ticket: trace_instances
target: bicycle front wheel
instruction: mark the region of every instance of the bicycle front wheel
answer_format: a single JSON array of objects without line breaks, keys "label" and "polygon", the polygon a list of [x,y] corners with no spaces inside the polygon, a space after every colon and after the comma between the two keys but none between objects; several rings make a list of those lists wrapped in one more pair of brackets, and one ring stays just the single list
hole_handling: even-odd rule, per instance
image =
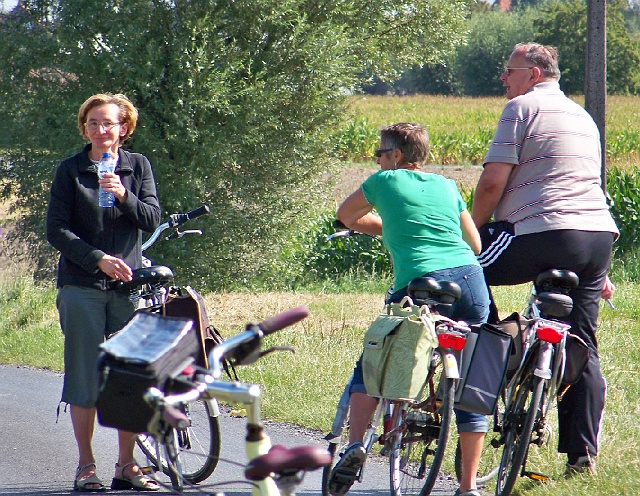
[{"label": "bicycle front wheel", "polygon": [[[183,405],[180,407],[191,420],[191,425],[184,431],[175,431],[182,475],[185,481],[194,484],[204,481],[212,474],[216,467],[219,459],[221,440],[219,417],[212,415],[212,408],[207,400],[200,400]],[[154,466],[156,470],[161,471],[172,477],[166,460],[162,455],[153,439],[145,434],[140,434],[137,439],[137,444]]]},{"label": "bicycle front wheel", "polygon": [[526,375],[517,389],[513,400],[505,415],[503,435],[505,440],[501,458],[496,486],[496,496],[509,496],[520,473],[527,456],[532,434],[536,420],[541,415],[539,410],[545,383],[543,379],[534,375],[532,368]]},{"label": "bicycle front wheel", "polygon": [[440,356],[435,352],[434,361],[429,373],[429,378],[422,397],[417,402],[399,402],[394,408],[391,434],[389,438],[390,487],[392,496],[413,495],[428,496],[436,483],[444,457],[452,417],[455,392],[455,380],[443,377],[443,369]]}]

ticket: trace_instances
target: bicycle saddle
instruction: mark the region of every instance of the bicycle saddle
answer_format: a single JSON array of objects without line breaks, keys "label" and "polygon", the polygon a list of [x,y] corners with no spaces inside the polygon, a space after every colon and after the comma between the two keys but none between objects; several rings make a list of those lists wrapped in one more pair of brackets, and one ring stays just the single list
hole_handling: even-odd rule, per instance
[{"label": "bicycle saddle", "polygon": [[455,282],[444,280],[437,281],[436,279],[429,277],[419,277],[411,280],[407,287],[408,294],[414,301],[431,300],[439,304],[443,304],[448,305],[452,304],[460,298],[461,294],[461,288]]},{"label": "bicycle saddle", "polygon": [[561,318],[567,317],[571,312],[573,307],[573,303],[572,299],[569,295],[550,292],[540,292],[536,298],[536,303],[542,315],[550,317]]},{"label": "bicycle saddle", "polygon": [[331,463],[332,459],[331,455],[326,449],[319,446],[301,446],[290,448],[280,445],[274,445],[267,453],[251,460],[245,469],[245,475],[248,480],[262,480],[273,474],[280,475],[284,475],[301,471],[312,471]]},{"label": "bicycle saddle", "polygon": [[134,290],[146,284],[163,286],[172,282],[174,277],[171,268],[164,266],[153,266],[133,270],[132,280],[127,282],[118,281],[113,284],[113,288],[119,291],[129,291]]},{"label": "bicycle saddle", "polygon": [[567,294],[573,289],[577,287],[579,283],[579,278],[575,273],[569,270],[557,269],[550,269],[541,273],[536,277],[535,284],[536,290],[539,292],[549,292]]}]

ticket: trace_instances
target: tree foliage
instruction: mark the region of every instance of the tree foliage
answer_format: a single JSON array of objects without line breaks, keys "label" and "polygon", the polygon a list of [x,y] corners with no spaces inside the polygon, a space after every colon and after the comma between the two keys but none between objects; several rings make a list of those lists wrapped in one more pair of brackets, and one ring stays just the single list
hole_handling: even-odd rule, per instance
[{"label": "tree foliage", "polygon": [[[487,3],[469,3],[469,19],[466,25],[469,33],[464,43],[458,46],[456,51],[438,64],[412,67],[392,86],[377,85],[376,89],[382,88],[382,92],[441,94],[461,94],[473,96],[501,95],[504,91],[499,76],[515,44],[520,42],[533,41],[551,45],[558,48],[562,73],[561,86],[569,94],[580,94],[584,93],[584,65],[587,37],[587,2],[582,0],[513,1],[511,12],[501,12],[495,2],[490,9]],[[640,16],[637,1],[629,5],[626,0],[607,1],[607,81],[609,94],[637,94],[640,89],[640,38],[637,27]]]},{"label": "tree foliage", "polygon": [[[560,83],[563,90],[570,94],[583,94],[585,85],[585,56],[587,37],[587,2],[583,0],[553,0],[543,4],[534,23],[537,34],[536,41],[558,48],[562,75]],[[625,26],[624,12],[628,7],[627,0],[614,0],[607,3],[606,26],[607,60],[607,91],[611,94],[637,94],[640,89],[640,46],[632,38]]]},{"label": "tree foliage", "polygon": [[52,173],[61,159],[77,152],[82,145],[74,122],[80,103],[96,92],[123,92],[132,99],[140,112],[140,124],[127,146],[148,156],[153,164],[164,213],[185,211],[204,203],[211,205],[212,215],[197,221],[206,234],[189,244],[182,240],[160,246],[151,255],[175,268],[191,282],[217,287],[239,284],[277,268],[279,252],[297,223],[304,222],[308,206],[322,200],[326,182],[320,179],[330,166],[334,152],[332,134],[340,120],[344,95],[375,76],[391,82],[407,66],[440,60],[461,41],[465,2],[461,0],[368,1],[357,0],[25,0],[23,7],[0,19],[0,99],[0,182],[2,198],[13,200],[15,209],[23,215],[15,232],[44,272],[52,269],[55,257],[43,240],[44,215]]},{"label": "tree foliage", "polygon": [[502,95],[504,90],[500,76],[515,44],[533,39],[532,10],[519,10],[509,13],[494,10],[487,12],[474,13],[469,22],[470,33],[465,45],[459,48],[456,63],[456,73],[461,82],[465,94],[473,96]]}]

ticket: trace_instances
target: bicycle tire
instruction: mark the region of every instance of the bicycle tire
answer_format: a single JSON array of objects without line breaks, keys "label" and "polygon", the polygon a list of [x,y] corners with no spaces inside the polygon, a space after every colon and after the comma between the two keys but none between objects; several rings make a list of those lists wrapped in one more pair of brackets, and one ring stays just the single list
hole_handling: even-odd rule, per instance
[{"label": "bicycle tire", "polygon": [[[330,441],[328,446],[328,450],[332,457],[332,463],[323,467],[322,476],[322,496],[331,496],[328,487],[331,473],[334,466],[338,459],[336,455],[342,453],[349,444],[349,436],[350,432],[348,420],[349,407],[341,414],[344,416],[343,421],[344,422],[340,436]],[[378,439],[378,430],[386,404],[386,400],[381,400],[375,411],[370,424],[365,433],[363,441],[367,454],[369,454]],[[364,468],[364,465],[360,473],[359,481],[361,480]]]},{"label": "bicycle tire", "polygon": [[[478,487],[484,487],[488,482],[496,477],[498,472],[500,459],[500,451],[491,445],[491,438],[487,435],[485,438],[480,459],[480,463],[476,477],[476,483]],[[462,472],[462,461],[460,444],[458,440],[456,448],[454,463],[456,479],[460,483]]]},{"label": "bicycle tire", "polygon": [[349,443],[348,436],[349,431],[348,427],[344,427],[342,436],[333,441],[329,442],[328,450],[332,458],[332,463],[323,467],[322,478],[322,496],[331,496],[328,488],[331,472],[336,461],[336,454],[341,453]]},{"label": "bicycle tire", "polygon": [[503,448],[496,485],[495,496],[509,496],[518,478],[521,474],[521,469],[527,457],[529,447],[533,430],[536,420],[539,416],[539,410],[544,390],[545,380],[532,374],[534,369],[530,367],[515,394],[515,399],[505,417],[504,437],[505,441]]},{"label": "bicycle tire", "polygon": [[[455,380],[442,377],[443,368],[440,356],[436,351],[433,356],[435,360],[430,370],[427,385],[421,398],[416,402],[401,402],[396,405],[392,425],[392,435],[389,441],[390,491],[393,496],[412,495],[429,496],[438,478],[444,457],[452,419],[455,390]],[[442,399],[438,402],[437,395],[441,395]]]},{"label": "bicycle tire", "polygon": [[168,475],[173,489],[178,493],[182,493],[185,481],[183,473],[183,469],[181,461],[179,444],[178,431],[174,429],[171,429],[168,434],[164,448],[166,454],[167,470],[166,474]]},{"label": "bicycle tire", "polygon": [[[478,487],[482,487],[497,476],[501,457],[501,451],[495,446],[492,443],[495,437],[495,432],[490,431],[485,434],[478,470],[476,477],[476,483]],[[454,462],[454,468],[457,481],[460,482],[462,474],[462,460],[459,440],[457,441]],[[498,402],[494,411],[493,421],[495,425],[499,423],[499,419],[503,415],[505,410],[503,393],[498,396]]]},{"label": "bicycle tire", "polygon": [[[187,483],[195,484],[204,481],[213,473],[218,464],[221,444],[221,434],[219,416],[211,416],[211,409],[208,402],[203,400],[199,400],[180,407],[191,420],[191,426],[185,431],[176,433],[179,448],[182,476]],[[169,467],[164,456],[158,456],[157,442],[145,434],[140,434],[137,438],[137,444],[157,471],[161,471],[171,477]]]}]

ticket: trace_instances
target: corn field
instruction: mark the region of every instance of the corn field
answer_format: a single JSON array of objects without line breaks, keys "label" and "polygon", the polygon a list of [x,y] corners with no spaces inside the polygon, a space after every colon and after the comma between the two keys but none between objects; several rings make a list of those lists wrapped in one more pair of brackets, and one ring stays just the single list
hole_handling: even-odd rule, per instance
[{"label": "corn field", "polygon": [[[415,95],[411,96],[358,96],[350,97],[349,107],[350,111],[349,117],[338,133],[337,145],[343,160],[353,162],[370,161],[379,143],[379,128],[400,121],[420,122],[429,132],[431,140],[431,162],[435,164],[481,164],[492,139],[497,122],[506,100],[500,97],[480,98]],[[636,168],[640,163],[640,98],[632,96],[609,96],[607,102],[607,152],[606,156],[607,164],[626,170]],[[578,97],[574,100],[583,105],[585,99]]]}]

